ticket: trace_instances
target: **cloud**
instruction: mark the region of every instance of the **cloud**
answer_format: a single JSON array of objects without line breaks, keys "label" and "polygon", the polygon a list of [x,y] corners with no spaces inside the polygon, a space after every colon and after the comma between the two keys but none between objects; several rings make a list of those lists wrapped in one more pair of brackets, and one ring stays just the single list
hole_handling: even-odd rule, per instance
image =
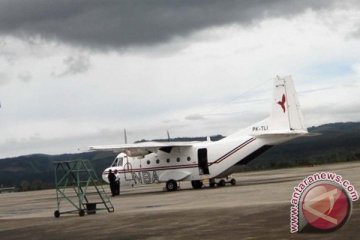
[{"label": "cloud", "polygon": [[[334,7],[327,1],[260,1],[177,1],[122,1],[120,5],[123,9],[116,9],[116,3],[104,0],[95,7],[96,2],[54,1],[39,6],[39,0],[16,2],[22,9],[9,1],[3,0],[0,5],[0,85],[0,98],[7,106],[1,109],[0,157],[37,152],[56,153],[75,151],[82,146],[123,143],[123,128],[128,129],[128,140],[166,138],[166,129],[170,130],[172,136],[198,136],[218,134],[228,135],[268,116],[270,110],[272,85],[270,78],[278,75],[293,74],[307,126],[338,121],[359,121],[359,106],[360,66],[358,62],[360,51],[359,39],[347,37],[358,27],[359,8],[340,5]],[[3,140],[16,139],[13,145]],[[64,77],[65,81],[53,81],[58,77]],[[179,47],[182,51],[167,51]],[[46,9],[46,4],[51,4],[52,8]],[[124,52],[112,51],[126,49]],[[26,85],[21,81],[30,81]],[[7,14],[4,9],[14,14]],[[111,51],[96,51],[107,49]]]},{"label": "cloud", "polygon": [[203,115],[199,114],[191,114],[193,115],[189,115],[184,118],[187,120],[203,120],[205,119]]},{"label": "cloud", "polygon": [[147,46],[156,45],[170,40],[177,37],[183,37],[198,30],[235,23],[245,25],[251,24],[266,17],[288,17],[311,8],[315,10],[332,7],[335,1],[331,0],[320,0],[316,1],[308,0],[278,0],[256,1],[252,0],[232,1],[218,1],[186,0],[180,1],[170,0],[124,0],[120,1],[116,0],[99,1],[95,0],[70,1],[66,0],[49,1],[37,0],[28,1],[16,0],[5,0],[0,2],[0,34],[16,36],[27,39],[41,38],[59,41],[83,47],[102,49],[121,49],[133,46]]},{"label": "cloud", "polygon": [[8,75],[6,73],[2,72],[0,72],[0,86],[8,83],[9,81]]},{"label": "cloud", "polygon": [[80,55],[70,56],[68,57],[63,60],[63,62],[65,66],[65,70],[64,70],[59,74],[54,74],[55,76],[60,77],[66,76],[69,75],[73,75],[83,73],[88,71],[91,65],[90,62],[90,58],[87,56],[79,54]]},{"label": "cloud", "polygon": [[17,77],[23,82],[28,82],[32,79],[32,75],[28,72],[27,71],[19,73]]}]

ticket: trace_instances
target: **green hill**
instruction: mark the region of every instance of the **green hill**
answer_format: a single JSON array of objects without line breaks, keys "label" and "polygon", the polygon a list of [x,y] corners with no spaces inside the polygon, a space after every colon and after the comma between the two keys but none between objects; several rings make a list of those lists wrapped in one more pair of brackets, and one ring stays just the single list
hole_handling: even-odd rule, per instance
[{"label": "green hill", "polygon": [[307,130],[312,133],[319,133],[320,135],[299,138],[273,147],[267,152],[257,158],[246,167],[251,168],[270,168],[288,167],[302,165],[310,165],[336,162],[340,162],[360,160],[360,123],[336,123],[323,125],[316,127],[312,127]]},{"label": "green hill", "polygon": [[22,190],[32,190],[46,188],[54,186],[54,161],[63,161],[81,159],[86,159],[90,160],[98,175],[100,178],[102,170],[109,166],[115,158],[116,154],[111,152],[85,152],[87,153],[72,154],[52,155],[38,154],[2,159],[0,161],[0,184],[4,186],[15,186]]},{"label": "green hill", "polygon": [[[264,169],[273,168],[289,167],[301,165],[310,165],[334,162],[339,162],[360,160],[360,123],[347,122],[349,123],[336,123],[323,125],[309,128],[309,132],[321,134],[319,136],[298,138],[294,140],[274,147],[245,166],[244,170]],[[15,186],[21,190],[27,190],[53,187],[54,183],[54,161],[62,161],[80,159],[89,159],[100,177],[102,170],[111,164],[117,154],[110,152],[85,152],[87,153],[52,155],[39,154],[2,159],[0,161],[0,185],[5,187],[10,186]],[[196,138],[181,138],[171,139],[171,141],[189,141],[206,140],[205,136]],[[220,135],[210,138],[214,141],[224,138]]]}]

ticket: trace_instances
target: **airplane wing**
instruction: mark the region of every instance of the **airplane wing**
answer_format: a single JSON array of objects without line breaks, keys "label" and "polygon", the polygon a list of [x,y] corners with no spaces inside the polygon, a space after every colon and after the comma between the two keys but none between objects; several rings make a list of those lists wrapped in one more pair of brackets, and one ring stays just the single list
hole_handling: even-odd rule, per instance
[{"label": "airplane wing", "polygon": [[143,156],[153,152],[157,152],[159,150],[169,153],[171,152],[172,148],[177,147],[187,148],[193,146],[195,142],[155,142],[151,141],[153,142],[145,142],[130,144],[111,145],[101,146],[94,146],[90,147],[90,150],[97,151],[104,151],[123,152],[132,157],[139,156]]}]

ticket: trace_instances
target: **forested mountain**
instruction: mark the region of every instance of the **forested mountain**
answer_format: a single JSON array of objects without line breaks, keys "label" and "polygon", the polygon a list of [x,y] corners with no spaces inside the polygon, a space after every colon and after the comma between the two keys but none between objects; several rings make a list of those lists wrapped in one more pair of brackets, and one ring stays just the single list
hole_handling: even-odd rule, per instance
[{"label": "forested mountain", "polygon": [[102,170],[109,166],[115,158],[116,154],[111,152],[84,152],[86,153],[70,154],[54,155],[36,154],[12,158],[2,159],[0,161],[0,184],[3,186],[15,186],[23,190],[38,189],[46,188],[54,186],[54,162],[59,161],[65,161],[81,159],[85,159],[89,160],[100,178]]},{"label": "forested mountain", "polygon": [[[336,123],[323,125],[309,128],[309,132],[321,134],[317,136],[299,138],[294,140],[274,147],[245,166],[243,170],[275,168],[318,164],[333,162],[353,161],[360,160],[360,123],[350,123]],[[111,164],[116,154],[109,152],[85,152],[87,153],[52,155],[37,154],[4,159],[0,159],[0,185],[7,186],[16,186],[19,190],[39,189],[53,186],[54,180],[54,161],[62,161],[80,159],[89,159],[100,177],[101,171]],[[205,137],[197,138],[181,138],[171,139],[171,141],[188,141],[205,140]],[[221,134],[210,138],[214,141],[221,139]]]},{"label": "forested mountain", "polygon": [[320,133],[316,136],[302,137],[274,147],[250,163],[248,167],[254,168],[285,167],[300,165],[308,165],[335,162],[340,162],[360,160],[360,123],[350,123],[336,123],[323,125],[316,127],[312,127],[307,130],[312,133]]}]

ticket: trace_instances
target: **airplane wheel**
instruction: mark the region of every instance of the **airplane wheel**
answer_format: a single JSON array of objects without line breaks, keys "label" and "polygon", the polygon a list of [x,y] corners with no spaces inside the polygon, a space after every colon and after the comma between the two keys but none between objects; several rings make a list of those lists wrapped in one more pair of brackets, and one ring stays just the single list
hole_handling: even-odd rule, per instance
[{"label": "airplane wheel", "polygon": [[178,186],[177,187],[177,182],[174,180],[169,180],[168,182],[167,180],[166,187],[167,191],[176,191]]},{"label": "airplane wheel", "polygon": [[232,184],[230,185],[234,185],[232,186],[236,185],[236,181],[233,177],[233,179],[231,179],[230,183]]},{"label": "airplane wheel", "polygon": [[60,217],[60,213],[57,209],[55,212],[54,210],[54,216],[55,218],[59,218]]},{"label": "airplane wheel", "polygon": [[191,181],[192,186],[194,189],[198,189],[202,188],[203,184],[201,181],[197,180],[192,180],[194,181]]},{"label": "airplane wheel", "polygon": [[214,188],[216,183],[215,184],[215,180],[214,179],[210,179],[209,187],[210,186],[212,188]]},{"label": "airplane wheel", "polygon": [[217,185],[221,187],[225,186],[225,180],[221,179]]},{"label": "airplane wheel", "polygon": [[79,216],[81,217],[85,215],[85,212],[82,208],[79,212]]}]

